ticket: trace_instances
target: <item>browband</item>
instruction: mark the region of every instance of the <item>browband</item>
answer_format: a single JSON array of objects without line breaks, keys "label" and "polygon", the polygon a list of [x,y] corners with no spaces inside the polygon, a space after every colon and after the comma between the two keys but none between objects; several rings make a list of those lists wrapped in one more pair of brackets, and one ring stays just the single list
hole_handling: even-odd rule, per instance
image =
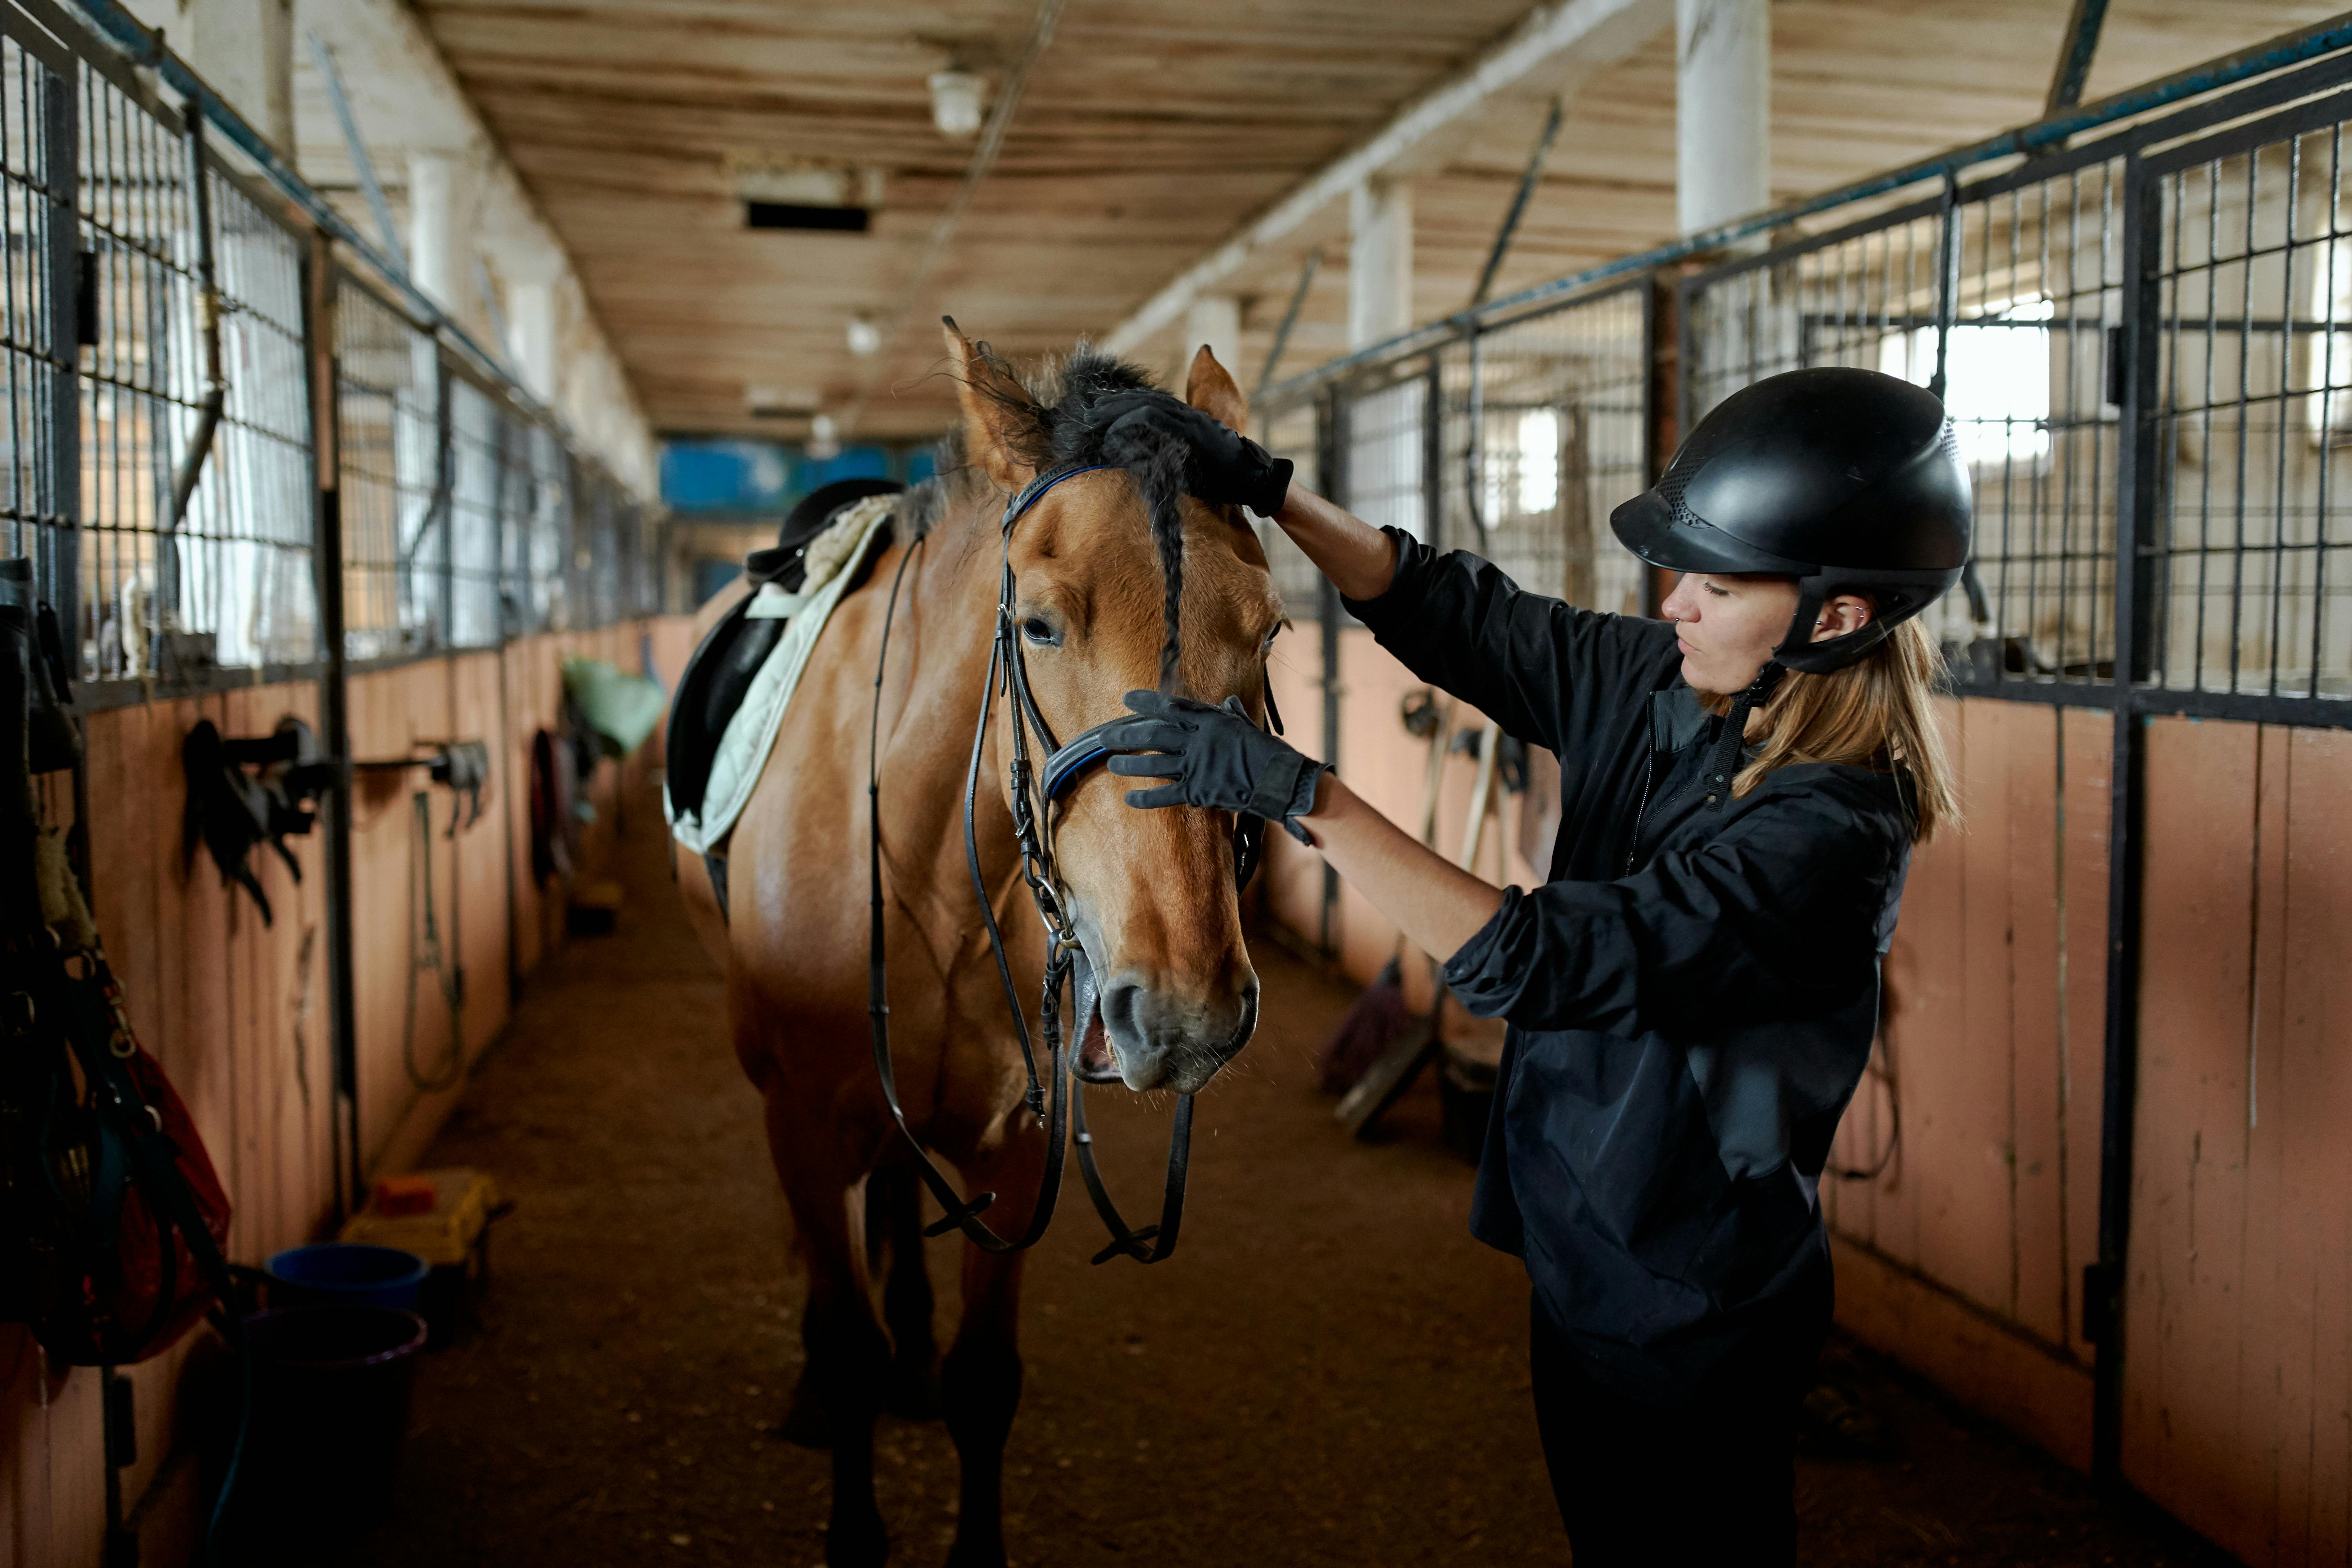
[{"label": "browband", "polygon": [[1084,473],[1104,469],[1114,466],[1107,464],[1092,464],[1051,470],[1038,475],[1013,496],[1007,505],[1001,525],[1007,531],[1052,489],[1064,480]]}]

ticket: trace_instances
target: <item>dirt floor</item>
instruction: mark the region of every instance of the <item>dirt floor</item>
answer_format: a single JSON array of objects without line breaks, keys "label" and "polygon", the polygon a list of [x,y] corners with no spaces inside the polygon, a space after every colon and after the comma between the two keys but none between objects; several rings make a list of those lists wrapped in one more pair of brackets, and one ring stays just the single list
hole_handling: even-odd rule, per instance
[{"label": "dirt floor", "polygon": [[[1008,1454],[1007,1544],[1019,1564],[1564,1563],[1569,1555],[1539,1460],[1526,1374],[1527,1284],[1518,1265],[1466,1235],[1470,1169],[1442,1147],[1434,1088],[1417,1089],[1376,1146],[1348,1140],[1315,1088],[1310,1057],[1349,994],[1261,942],[1265,1005],[1257,1040],[1201,1100],[1182,1250],[1161,1267],[1087,1266],[1097,1226],[1075,1191],[1027,1276],[1026,1395]],[[657,838],[640,826],[628,848],[629,899],[616,935],[576,940],[547,966],[429,1163],[488,1168],[516,1205],[495,1230],[494,1281],[477,1331],[424,1364],[396,1516],[342,1562],[384,1568],[820,1563],[826,1458],[772,1436],[802,1361],[786,1224],[749,1089],[724,1043],[722,986],[677,914]],[[2102,1509],[2079,1477],[1954,1412],[1893,1367],[1835,1342],[1811,1407],[1799,1485],[1805,1562],[1817,1564],[2181,1564],[2224,1561],[2160,1520]],[[939,1563],[951,1536],[955,1456],[941,1426],[886,1420],[879,1439],[880,1499],[900,1563]],[[1152,1206],[1167,1110],[1108,1090],[1090,1100],[1110,1178],[1133,1209]],[[952,1326],[955,1242],[934,1242],[943,1343]]]}]

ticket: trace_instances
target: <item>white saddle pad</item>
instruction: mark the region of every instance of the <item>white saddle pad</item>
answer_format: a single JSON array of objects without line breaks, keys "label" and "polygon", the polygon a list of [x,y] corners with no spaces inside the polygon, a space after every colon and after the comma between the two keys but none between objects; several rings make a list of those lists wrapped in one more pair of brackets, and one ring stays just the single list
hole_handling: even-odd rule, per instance
[{"label": "white saddle pad", "polygon": [[771,583],[761,587],[746,615],[753,618],[787,618],[790,624],[758,672],[722,736],[708,781],[700,811],[679,816],[664,789],[664,809],[677,841],[691,851],[704,854],[725,840],[761,777],[788,704],[825,623],[851,581],[850,564],[861,559],[875,531],[887,523],[899,497],[886,493],[850,504],[807,548],[804,583],[799,594],[786,594]]}]

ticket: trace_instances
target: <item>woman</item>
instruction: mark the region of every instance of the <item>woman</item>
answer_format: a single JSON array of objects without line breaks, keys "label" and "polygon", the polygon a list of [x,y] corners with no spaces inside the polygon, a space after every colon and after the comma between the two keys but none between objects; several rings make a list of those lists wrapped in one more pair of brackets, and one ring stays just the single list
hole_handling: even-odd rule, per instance
[{"label": "woman", "polygon": [[1272,515],[1407,668],[1560,758],[1563,822],[1546,885],[1527,894],[1461,871],[1381,816],[1334,774],[1230,710],[1139,691],[1116,745],[1115,773],[1171,781],[1128,800],[1252,812],[1283,822],[1430,953],[1466,1010],[1510,1023],[1472,1215],[1479,1237],[1523,1258],[1533,1284],[1532,1371],[1546,1459],[1580,1568],[1637,1563],[1788,1563],[1793,1559],[1792,1430],[1831,1314],[1830,1262],[1816,1191],[1836,1125],[1864,1071],[1878,1017],[1879,978],[1911,847],[1956,817],[1955,793],[1929,705],[1940,657],[1916,615],[1957,581],[1969,545],[1969,491],[1939,401],[1916,386],[1869,371],[1818,368],[1774,377],[1736,394],[1698,426],[1657,487],[1612,514],[1617,537],[1646,563],[1682,573],[1660,623],[1595,614],[1520,590],[1490,563],[1372,528],[1289,481],[1289,466],[1191,410],[1135,408],[1110,433],[1183,437],[1195,494]]}]

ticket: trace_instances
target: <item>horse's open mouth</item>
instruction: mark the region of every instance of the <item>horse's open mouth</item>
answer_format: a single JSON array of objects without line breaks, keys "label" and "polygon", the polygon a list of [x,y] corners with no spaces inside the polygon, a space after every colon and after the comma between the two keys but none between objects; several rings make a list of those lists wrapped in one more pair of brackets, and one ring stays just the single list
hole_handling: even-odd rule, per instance
[{"label": "horse's open mouth", "polygon": [[1073,1069],[1081,1080],[1094,1084],[1123,1083],[1115,1047],[1110,1040],[1099,1010],[1097,991],[1088,958],[1082,948],[1074,953],[1076,1007],[1072,1022],[1076,1039]]}]

